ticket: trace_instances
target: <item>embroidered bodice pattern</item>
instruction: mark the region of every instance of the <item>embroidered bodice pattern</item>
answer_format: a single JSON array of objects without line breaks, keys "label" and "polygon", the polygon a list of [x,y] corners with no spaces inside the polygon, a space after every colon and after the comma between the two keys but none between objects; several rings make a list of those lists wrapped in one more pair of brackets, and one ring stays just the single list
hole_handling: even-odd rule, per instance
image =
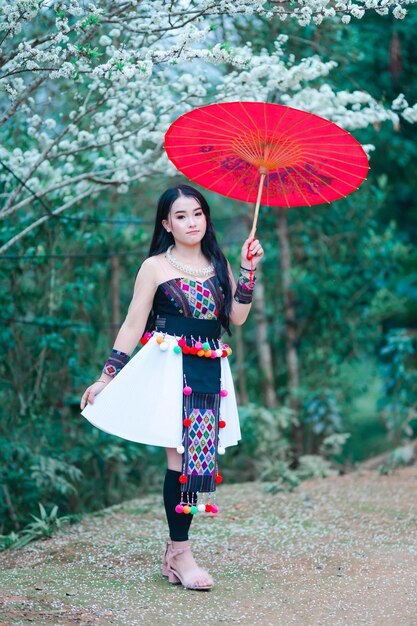
[{"label": "embroidered bodice pattern", "polygon": [[[161,284],[158,288],[170,301],[175,308],[177,313],[186,317],[191,317],[208,320],[217,319],[223,296],[222,290],[218,280],[214,277],[201,281],[191,278],[182,277],[169,280]],[[160,305],[158,307],[159,299],[156,295],[155,307],[159,313]]]}]

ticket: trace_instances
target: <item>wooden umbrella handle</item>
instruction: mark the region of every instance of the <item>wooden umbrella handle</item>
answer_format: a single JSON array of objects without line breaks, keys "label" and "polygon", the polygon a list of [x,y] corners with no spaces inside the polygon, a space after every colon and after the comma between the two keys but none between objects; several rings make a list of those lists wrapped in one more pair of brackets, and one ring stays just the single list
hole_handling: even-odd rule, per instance
[{"label": "wooden umbrella handle", "polygon": [[[252,227],[249,235],[250,243],[254,240],[255,235],[256,231],[259,212],[261,198],[262,194],[263,186],[266,175],[267,174],[261,171],[261,173],[258,191],[256,203],[253,220]],[[249,249],[248,247],[247,259],[250,260],[254,257],[249,253]]]}]

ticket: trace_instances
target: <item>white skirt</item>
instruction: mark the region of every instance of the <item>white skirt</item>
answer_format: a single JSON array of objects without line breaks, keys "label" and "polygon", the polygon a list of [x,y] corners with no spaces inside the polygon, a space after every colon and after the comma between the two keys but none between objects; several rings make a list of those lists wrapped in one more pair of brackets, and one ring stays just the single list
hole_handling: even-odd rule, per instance
[{"label": "white skirt", "polygon": [[[175,353],[172,348],[178,341],[171,335],[166,335],[165,340],[170,344],[170,348],[164,352],[160,350],[154,335],[103,390],[95,398],[93,404],[88,404],[81,413],[91,424],[108,433],[128,440],[149,445],[175,448],[182,443],[183,382],[182,354]],[[221,358],[221,386],[228,391],[228,395],[220,400],[220,415],[226,422],[226,426],[219,431],[219,445],[225,447],[236,445],[241,436],[237,406],[230,366],[227,358]]]}]

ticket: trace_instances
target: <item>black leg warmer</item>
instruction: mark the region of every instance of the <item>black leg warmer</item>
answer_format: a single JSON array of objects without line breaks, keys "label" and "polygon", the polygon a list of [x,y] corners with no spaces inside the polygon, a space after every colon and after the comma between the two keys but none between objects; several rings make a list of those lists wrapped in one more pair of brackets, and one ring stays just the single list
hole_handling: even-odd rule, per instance
[{"label": "black leg warmer", "polygon": [[176,505],[180,503],[181,499],[181,485],[178,480],[181,472],[173,470],[167,469],[164,482],[163,493],[164,503],[169,529],[170,538],[174,541],[188,541],[188,532],[194,515],[190,514],[178,513],[175,510]]}]

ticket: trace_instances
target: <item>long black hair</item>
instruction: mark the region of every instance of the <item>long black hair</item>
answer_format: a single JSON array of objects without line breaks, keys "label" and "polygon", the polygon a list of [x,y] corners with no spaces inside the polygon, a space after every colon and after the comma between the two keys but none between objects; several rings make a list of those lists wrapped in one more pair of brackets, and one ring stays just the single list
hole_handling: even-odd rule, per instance
[{"label": "long black hair", "polygon": [[148,256],[154,256],[165,252],[169,246],[175,243],[174,237],[162,225],[162,220],[167,220],[173,203],[181,196],[192,197],[197,200],[206,218],[206,231],[201,243],[202,253],[213,265],[224,296],[223,305],[219,313],[219,321],[230,335],[230,316],[232,300],[232,290],[230,282],[226,257],[219,247],[211,218],[209,205],[202,194],[196,189],[188,185],[180,184],[165,191],[159,198],[154,230]]}]

